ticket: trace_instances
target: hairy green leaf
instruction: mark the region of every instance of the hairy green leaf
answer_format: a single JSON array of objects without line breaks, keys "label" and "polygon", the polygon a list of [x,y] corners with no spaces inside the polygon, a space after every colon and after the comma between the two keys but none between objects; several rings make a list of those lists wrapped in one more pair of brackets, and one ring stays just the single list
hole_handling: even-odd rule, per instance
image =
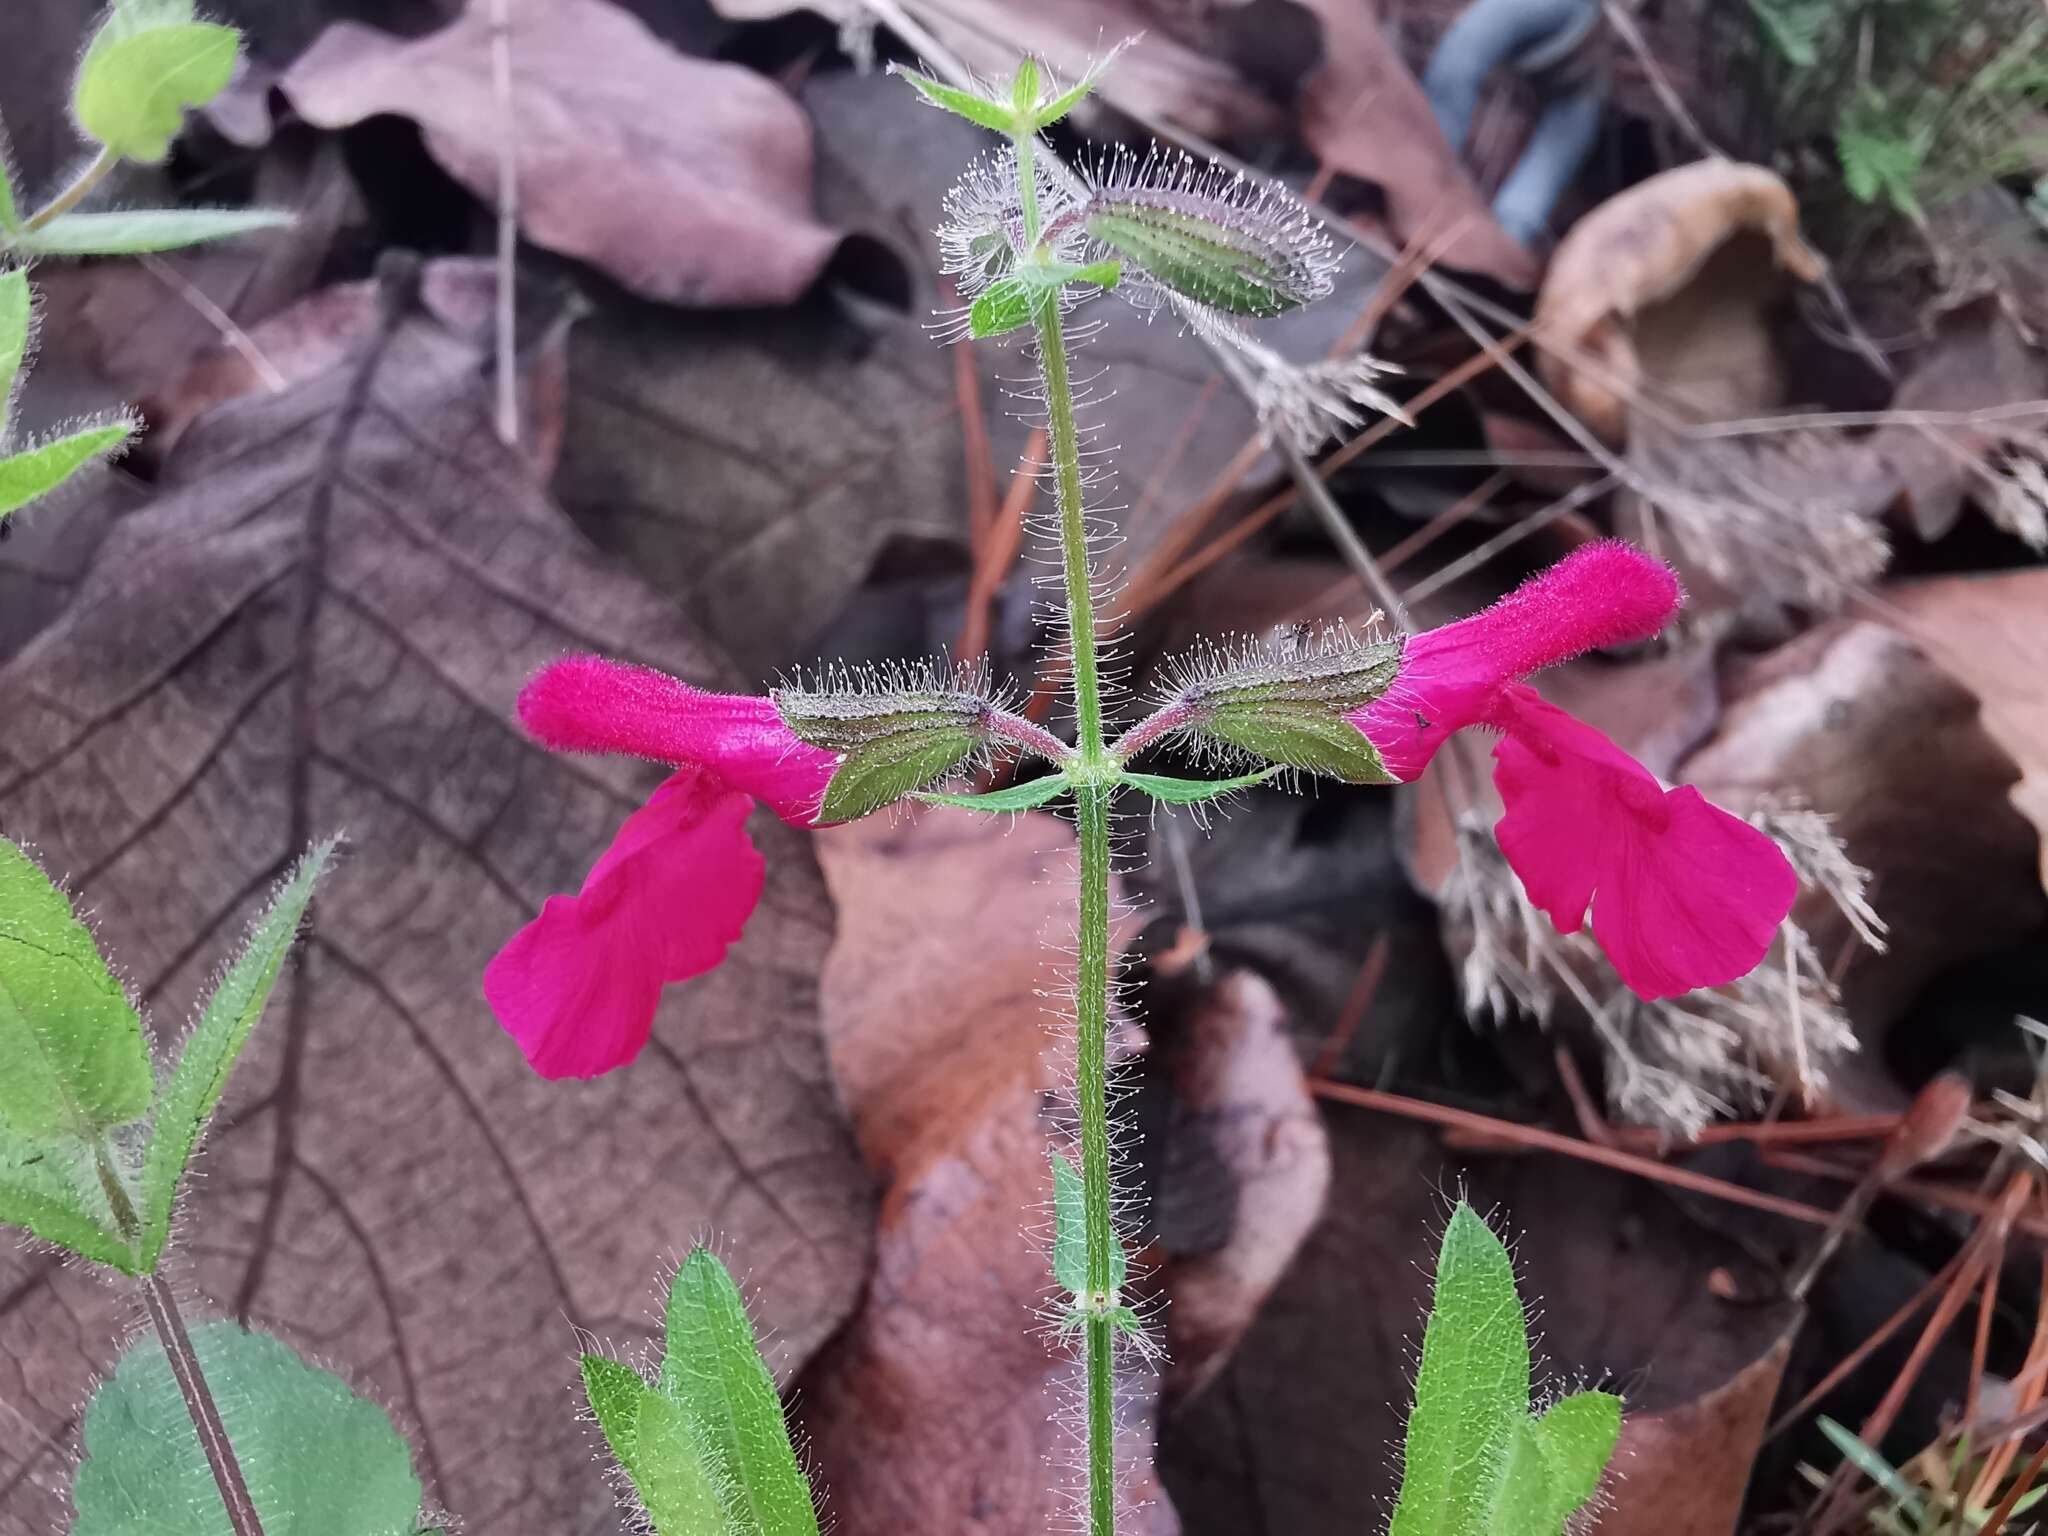
[{"label": "hairy green leaf", "polygon": [[774,1382],[759,1353],[742,1297],[723,1264],[706,1249],[698,1248],[686,1258],[671,1285],[660,1390],[686,1408],[703,1433],[703,1442],[720,1486],[728,1491],[727,1513],[736,1536],[816,1536],[819,1529],[808,1486],[795,1457]]},{"label": "hairy green leaf", "polygon": [[1288,312],[1327,292],[1327,283],[1292,245],[1293,228],[1256,217],[1224,198],[1202,199],[1200,193],[1180,192],[1169,199],[1140,190],[1098,196],[1085,222],[1087,232],[1168,288],[1198,302],[1232,314],[1265,319]]},{"label": "hairy green leaf", "polygon": [[1023,783],[980,794],[958,794],[942,792],[923,792],[914,797],[926,802],[985,812],[1019,812],[1045,804],[1066,791],[1069,787],[1065,778],[1056,772]]},{"label": "hairy green leaf", "polygon": [[[355,1394],[338,1376],[308,1365],[279,1340],[220,1320],[192,1327],[193,1347],[240,1463],[266,1536],[411,1536],[418,1529],[422,1491],[408,1448],[380,1406]],[[131,1345],[84,1412],[84,1457],[72,1485],[77,1514],[71,1536],[232,1536],[228,1517],[161,1346],[152,1336]]]},{"label": "hairy green leaf", "polygon": [[896,71],[931,102],[983,127],[1005,134],[1011,132],[1017,121],[1016,113],[1010,106],[944,84],[914,71],[898,67]]},{"label": "hairy green leaf", "polygon": [[17,234],[5,243],[30,255],[65,257],[131,254],[167,251],[287,225],[294,217],[289,211],[274,209],[191,208],[70,213],[59,216],[38,230]]},{"label": "hairy green leaf", "polygon": [[975,750],[979,740],[973,732],[961,727],[938,726],[906,732],[846,755],[827,786],[818,816],[822,824],[858,819],[905,797],[955,768]]},{"label": "hairy green leaf", "polygon": [[0,1122],[26,1138],[70,1137],[93,1145],[105,1130],[138,1119],[147,1109],[154,1079],[140,1019],[67,900],[20,847],[0,838],[0,1064]]},{"label": "hairy green leaf", "polygon": [[1020,61],[1012,82],[1011,93],[1011,102],[1014,113],[1021,118],[1029,113],[1036,102],[1039,88],[1040,71],[1036,59],[1027,54]]},{"label": "hairy green leaf", "polygon": [[136,422],[125,419],[89,426],[0,459],[0,520],[51,491],[87,465],[118,452],[138,430]]},{"label": "hairy green leaf", "polygon": [[724,1536],[728,1529],[725,1506],[699,1431],[682,1403],[647,1385],[633,1369],[601,1356],[585,1354],[581,1363],[586,1397],[611,1450],[631,1482],[656,1536]]},{"label": "hairy green leaf", "polygon": [[1094,90],[1095,78],[1092,73],[1075,85],[1037,109],[1032,118],[1034,128],[1041,130],[1061,120]]},{"label": "hairy green leaf", "polygon": [[156,1099],[150,1142],[145,1156],[141,1192],[141,1263],[145,1270],[155,1269],[167,1238],[176,1192],[193,1152],[217,1106],[235,1064],[271,994],[310,900],[339,843],[331,838],[313,847],[298,863],[263,916],[252,927],[242,951],[219,982]]},{"label": "hairy green leaf", "polygon": [[1563,1398],[1530,1422],[1544,1452],[1554,1501],[1544,1536],[1550,1536],[1595,1495],[1618,1440],[1622,1413],[1622,1400],[1609,1392],[1585,1391]]},{"label": "hairy green leaf", "polygon": [[42,1240],[132,1274],[138,1270],[132,1248],[121,1235],[105,1191],[99,1183],[92,1146],[74,1137],[25,1138],[0,1123],[0,1225],[23,1228]]},{"label": "hairy green leaf", "polygon": [[124,158],[149,163],[163,160],[182,125],[185,110],[211,102],[230,82],[240,45],[239,34],[230,26],[189,21],[140,26],[124,23],[119,10],[88,47],[74,84],[73,111],[84,132]]},{"label": "hairy green leaf", "polygon": [[1407,1428],[1400,1494],[1388,1536],[1475,1536],[1484,1530],[1494,1493],[1529,1415],[1530,1355],[1525,1321],[1507,1249],[1479,1216],[1461,1200],[1451,1216],[1440,1251],[1432,1310],[1426,1328],[1414,1402]]},{"label": "hairy green leaf", "polygon": [[0,128],[0,234],[17,230],[19,225],[11,158],[7,152],[7,141],[4,128]]},{"label": "hairy green leaf", "polygon": [[16,269],[0,273],[0,442],[4,442],[14,391],[26,352],[32,315],[32,298],[26,271]]},{"label": "hairy green leaf", "polygon": [[1079,1172],[1065,1155],[1056,1150],[1050,1153],[1054,1185],[1055,1224],[1053,1266],[1056,1283],[1075,1296],[1085,1295],[1088,1289],[1088,1274],[1083,1181]]},{"label": "hairy green leaf", "polygon": [[1558,1502],[1547,1457],[1532,1420],[1524,1417],[1514,1428],[1502,1464],[1490,1480],[1489,1501],[1482,1528],[1486,1536],[1557,1536],[1562,1518],[1553,1523],[1552,1514]]},{"label": "hairy green leaf", "polygon": [[971,334],[978,339],[1004,334],[1035,320],[1040,304],[1056,302],[1057,291],[1074,282],[1107,289],[1114,289],[1122,273],[1121,263],[1113,258],[1082,265],[1067,263],[1035,262],[1021,264],[1011,272],[995,280],[974,299],[969,312]]},{"label": "hairy green leaf", "polygon": [[1286,770],[1281,765],[1244,775],[1220,780],[1202,780],[1136,773],[1124,773],[1123,782],[1161,801],[1177,804],[1197,803],[1224,796],[1268,781]]}]

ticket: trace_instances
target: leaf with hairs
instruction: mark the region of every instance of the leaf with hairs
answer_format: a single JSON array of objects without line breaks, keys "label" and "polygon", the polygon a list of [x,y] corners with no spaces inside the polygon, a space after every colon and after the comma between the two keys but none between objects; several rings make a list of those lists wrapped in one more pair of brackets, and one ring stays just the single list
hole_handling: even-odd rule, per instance
[{"label": "leaf with hairs", "polygon": [[241,35],[232,27],[211,23],[187,22],[131,28],[123,25],[118,11],[88,47],[74,84],[73,111],[81,128],[121,157],[150,164],[162,160],[183,124],[185,110],[206,104],[228,86],[239,52]]},{"label": "leaf with hairs", "polygon": [[136,254],[174,250],[287,225],[293,217],[286,209],[168,208],[66,213],[36,230],[21,232],[0,243],[29,255],[63,257]]}]

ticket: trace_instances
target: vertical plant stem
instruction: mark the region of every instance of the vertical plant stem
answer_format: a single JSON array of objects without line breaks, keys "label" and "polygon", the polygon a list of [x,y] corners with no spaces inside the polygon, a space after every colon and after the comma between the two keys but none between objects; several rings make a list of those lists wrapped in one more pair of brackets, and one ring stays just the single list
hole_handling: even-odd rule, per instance
[{"label": "vertical plant stem", "polygon": [[[1116,765],[1104,751],[1093,590],[1088,555],[1083,489],[1069,365],[1057,296],[1049,292],[1039,301],[1035,323],[1058,511],[1068,643],[1077,722],[1080,775],[1075,788],[1080,867],[1078,964],[1076,974],[1076,1078],[1087,1256],[1087,1296],[1077,1299],[1085,1309],[1088,1507],[1090,1536],[1113,1536],[1116,1526],[1114,1307],[1119,1304],[1112,1278],[1118,1241],[1112,1221],[1107,1085],[1109,814]],[[1015,135],[1025,248],[1035,247],[1040,235],[1032,134]]]},{"label": "vertical plant stem", "polygon": [[[170,1288],[157,1271],[143,1277],[145,1305],[152,1324],[162,1344],[174,1378],[219,1491],[234,1536],[263,1536],[262,1526],[238,1460],[204,1376],[190,1336]],[[140,1236],[140,1221],[103,1145],[96,1149],[97,1171],[117,1224],[131,1244]]]}]

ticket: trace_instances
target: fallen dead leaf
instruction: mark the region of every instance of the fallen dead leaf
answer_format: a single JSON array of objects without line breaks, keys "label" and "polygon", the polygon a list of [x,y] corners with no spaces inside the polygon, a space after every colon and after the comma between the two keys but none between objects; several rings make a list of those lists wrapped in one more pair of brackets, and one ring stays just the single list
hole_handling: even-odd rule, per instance
[{"label": "fallen dead leaf", "polygon": [[1885,615],[1909,638],[1978,697],[1984,731],[2018,764],[2022,778],[2010,791],[2011,801],[2033,825],[2040,838],[2042,882],[2048,883],[2048,633],[2044,633],[2044,615],[2048,615],[2048,572],[2031,569],[2003,573],[1955,577],[1895,585],[1884,590]]},{"label": "fallen dead leaf", "polygon": [[1993,735],[1974,695],[1901,634],[1863,621],[1836,620],[1736,669],[1724,681],[1724,709],[1716,735],[1682,763],[1678,775],[1720,803],[1741,812],[1763,798],[1795,796],[1830,816],[1852,859],[1872,872],[1871,903],[1889,926],[1888,950],[1881,954],[1855,943],[1832,904],[1810,892],[1793,912],[1828,964],[1845,955],[1844,1005],[1867,1049],[1835,1075],[1845,1093],[1852,1076],[1875,1070],[1876,1045],[1938,972],[2016,941],[2048,920],[2038,867],[2040,836],[2007,798],[2021,773]]},{"label": "fallen dead leaf", "polygon": [[[1699,420],[1726,419],[1766,403],[1775,373],[1761,311],[1773,294],[1775,269],[1811,283],[1823,268],[1799,236],[1797,205],[1784,181],[1763,167],[1711,159],[1659,173],[1610,198],[1572,225],[1550,262],[1536,306],[1535,327],[1551,344],[1539,356],[1540,373],[1559,399],[1603,437],[1616,444],[1628,439],[1632,396],[1645,386],[1660,388]],[[1591,354],[1585,366],[1569,360],[1565,350]]]},{"label": "fallen dead leaf", "polygon": [[[1073,1489],[1063,1476],[1077,1444],[1067,1413],[1079,1386],[1077,1363],[1052,1351],[1030,1312],[1053,1294],[1047,1250],[1020,1229],[1048,1215],[1051,1184],[1047,1150],[1056,1077],[1047,1053],[1045,988],[1056,985],[1056,958],[1040,941],[1068,933],[1074,920],[1071,829],[1047,814],[998,819],[945,812],[871,820],[820,834],[819,849],[842,921],[823,976],[826,1041],[867,1162],[884,1187],[874,1267],[863,1308],[802,1375],[797,1405],[840,1531],[852,1536],[926,1529],[1034,1536],[1070,1512]],[[1145,1463],[1158,1377],[1132,1368],[1123,1431],[1125,1461]],[[1166,1536],[1179,1530],[1171,1505],[1135,1471],[1133,1531]]]},{"label": "fallen dead leaf", "polygon": [[1248,1529],[1335,1536],[1382,1528],[1398,1481],[1399,1444],[1430,1280],[1429,1257],[1455,1192],[1474,1202],[1513,1243],[1522,1290],[1537,1316],[1538,1391],[1556,1393],[1604,1382],[1624,1394],[1633,1417],[1662,1420],[1680,1405],[1714,1404],[1787,1334],[1795,1309],[1784,1303],[1730,1306],[1712,1296],[1708,1277],[1722,1267],[1762,1290],[1770,1275],[1756,1256],[1806,1235],[1772,1218],[1746,1219],[1727,1232],[1695,1218],[1662,1191],[1619,1173],[1541,1156],[1509,1157],[1450,1152],[1427,1129],[1361,1110],[1332,1105],[1325,1118],[1334,1167],[1327,1211],[1214,1386],[1162,1422],[1161,1474],[1191,1536],[1239,1536]]},{"label": "fallen dead leaf", "polygon": [[801,111],[777,86],[745,67],[690,58],[660,41],[635,16],[605,0],[524,0],[510,11],[513,84],[509,103],[493,93],[490,0],[473,0],[453,25],[414,42],[345,21],[332,27],[283,75],[279,86],[306,120],[333,129],[389,112],[418,121],[430,152],[455,178],[488,202],[496,198],[499,150],[508,137],[515,148],[520,227],[534,243],[588,261],[644,295],[669,302],[713,306],[785,303],[809,286],[840,241],[811,215],[812,140]]},{"label": "fallen dead leaf", "polygon": [[[1213,1381],[1321,1215],[1331,1173],[1328,1144],[1275,992],[1254,973],[1240,970],[1223,977],[1201,997],[1183,1024],[1167,1033],[1156,1017],[1153,1025],[1159,1069],[1170,1079],[1174,1096],[1163,1148],[1150,1153],[1166,1162],[1158,1177],[1158,1226],[1164,1231],[1214,1222],[1219,1240],[1167,1253],[1158,1280],[1171,1301],[1166,1317],[1167,1369],[1164,1390],[1168,1405],[1199,1393]],[[1181,1213],[1189,1206],[1203,1213],[1191,1218]]]},{"label": "fallen dead leaf", "polygon": [[[320,896],[301,957],[244,1060],[180,1231],[178,1283],[303,1344],[373,1389],[409,1427],[431,1495],[471,1527],[522,1536],[614,1529],[613,1503],[571,1399],[576,1325],[625,1340],[642,1330],[648,1279],[679,1242],[713,1231],[757,1281],[756,1309],[799,1365],[853,1307],[869,1254],[870,1193],[829,1078],[814,990],[833,920],[804,838],[763,814],[753,829],[770,869],[763,904],[725,967],[670,993],[641,1062],[590,1084],[542,1082],[498,1029],[478,992],[483,963],[550,892],[573,889],[659,770],[544,754],[511,724],[515,691],[535,668],[570,648],[603,650],[729,687],[725,667],[662,598],[595,557],[490,431],[478,347],[415,309],[395,272],[379,324],[338,364],[276,395],[251,395],[212,412],[180,444],[155,503],[121,522],[67,614],[0,673],[0,821],[80,890],[160,1031],[174,1031],[285,864],[317,834],[346,831],[350,849]],[[84,1270],[12,1250],[0,1268],[0,1533],[38,1536],[63,1524],[78,1408],[128,1329],[129,1300]]]},{"label": "fallen dead leaf", "polygon": [[1541,269],[1534,257],[1499,225],[1468,171],[1443,136],[1420,85],[1389,39],[1376,4],[1363,0],[1299,0],[1322,22],[1324,62],[1302,89],[1302,133],[1325,167],[1380,186],[1386,199],[1388,224],[1398,243],[1422,237],[1440,265],[1457,270],[1481,272],[1516,290],[1532,289]]}]

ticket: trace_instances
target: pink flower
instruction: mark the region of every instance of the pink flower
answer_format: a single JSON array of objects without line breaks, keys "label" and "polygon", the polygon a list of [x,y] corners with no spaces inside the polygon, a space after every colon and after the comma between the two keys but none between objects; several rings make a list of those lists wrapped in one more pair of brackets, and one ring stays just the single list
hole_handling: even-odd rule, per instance
[{"label": "pink flower", "polygon": [[783,723],[771,699],[707,693],[652,670],[580,655],[552,665],[534,678],[518,700],[521,720],[533,735],[556,751],[626,753],[669,763],[678,769],[624,825],[575,895],[554,895],[493,959],[483,975],[484,993],[498,1019],[544,1078],[593,1077],[631,1062],[646,1044],[662,986],[716,967],[760,899],[765,867],[743,826],[756,798],[794,825],[811,826],[839,756],[802,743]]},{"label": "pink flower", "polygon": [[1644,998],[1660,998],[1737,979],[1761,961],[1797,892],[1797,878],[1776,843],[1747,823],[1708,802],[1691,786],[1666,791],[1654,776],[1599,731],[1543,700],[1521,677],[1591,649],[1647,638],[1662,628],[1683,600],[1677,581],[1663,564],[1623,543],[1605,542],[1582,548],[1481,613],[1408,639],[1398,680],[1386,695],[1350,716],[1400,780],[1416,779],[1450,734],[1473,725],[1497,730],[1495,782],[1506,810],[1495,830],[1501,849],[1537,907],[1565,934],[1578,931],[1591,907],[1594,934],[1625,984]]}]

